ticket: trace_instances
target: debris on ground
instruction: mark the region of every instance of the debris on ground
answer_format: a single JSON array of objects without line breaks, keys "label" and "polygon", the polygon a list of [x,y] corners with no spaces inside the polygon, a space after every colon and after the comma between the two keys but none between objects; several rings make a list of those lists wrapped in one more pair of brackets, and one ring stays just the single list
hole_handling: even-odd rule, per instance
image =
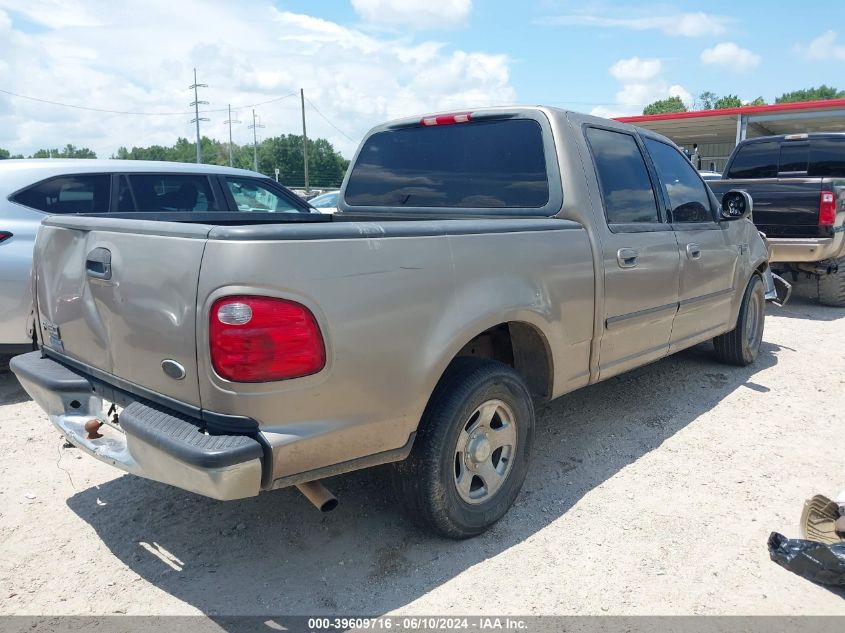
[{"label": "debris on ground", "polygon": [[786,569],[816,583],[827,585],[845,586],[845,541],[831,544],[801,539],[789,539],[774,531],[769,537],[768,546],[771,559]]},{"label": "debris on ground", "polygon": [[815,495],[805,502],[800,522],[803,539],[789,539],[775,531],[769,537],[768,546],[771,559],[788,570],[819,584],[845,586],[845,491],[834,501],[822,495]]}]

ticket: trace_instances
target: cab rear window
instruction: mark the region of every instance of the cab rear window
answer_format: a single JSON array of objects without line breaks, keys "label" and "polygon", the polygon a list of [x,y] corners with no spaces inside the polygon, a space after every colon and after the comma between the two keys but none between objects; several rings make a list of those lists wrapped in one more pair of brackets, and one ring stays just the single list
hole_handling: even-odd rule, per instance
[{"label": "cab rear window", "polygon": [[506,119],[432,126],[407,127],[377,133],[368,138],[361,150],[346,187],[345,202],[352,207],[435,208],[541,208],[549,202],[549,187],[541,127],[536,121],[527,119]]},{"label": "cab rear window", "polygon": [[732,179],[753,178],[776,178],[778,171],[778,165],[780,153],[780,144],[776,141],[765,141],[746,144],[739,149],[731,164],[727,177]]}]

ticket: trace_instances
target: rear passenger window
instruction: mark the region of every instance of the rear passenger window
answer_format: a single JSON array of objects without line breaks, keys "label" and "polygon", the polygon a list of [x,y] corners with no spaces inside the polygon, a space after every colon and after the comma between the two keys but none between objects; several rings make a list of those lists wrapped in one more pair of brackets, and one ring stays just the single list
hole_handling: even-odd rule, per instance
[{"label": "rear passenger window", "polygon": [[110,175],[101,175],[73,175],[56,177],[34,185],[16,194],[11,200],[25,206],[50,214],[94,213],[108,213],[111,179]]},{"label": "rear passenger window", "polygon": [[648,222],[652,223],[660,221],[653,188],[643,156],[633,136],[629,134],[596,128],[587,128],[586,133],[595,165],[604,204],[608,224],[622,224]]},{"label": "rear passenger window", "polygon": [[801,142],[794,142],[786,141],[781,145],[779,173],[793,173],[797,172],[806,173],[808,168],[809,148],[809,143],[805,141]]},{"label": "rear passenger window", "polygon": [[808,175],[812,177],[845,177],[845,136],[841,137],[824,139],[812,139],[810,145],[810,159]]},{"label": "rear passenger window", "polygon": [[129,174],[120,178],[119,183],[117,213],[149,212],[200,212],[217,210],[210,184],[207,176],[184,174]]},{"label": "rear passenger window", "polygon": [[778,169],[779,144],[776,140],[763,142],[746,144],[739,149],[731,165],[727,178],[776,178]]},{"label": "rear passenger window", "polygon": [[673,223],[706,222],[715,222],[711,207],[708,189],[689,160],[676,149],[668,144],[646,137],[644,141],[670,203]]}]

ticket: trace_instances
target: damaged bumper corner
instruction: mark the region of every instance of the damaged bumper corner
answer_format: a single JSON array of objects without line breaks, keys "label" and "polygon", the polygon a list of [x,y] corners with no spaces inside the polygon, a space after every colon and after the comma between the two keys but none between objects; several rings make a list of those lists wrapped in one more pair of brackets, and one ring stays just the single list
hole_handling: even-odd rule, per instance
[{"label": "damaged bumper corner", "polygon": [[[256,439],[243,435],[208,434],[201,421],[151,402],[139,400],[128,403],[119,416],[119,424],[113,424],[104,413],[104,403],[88,377],[36,351],[13,358],[9,366],[24,388],[47,414],[51,422],[69,442],[93,457],[134,475],[157,481],[219,500],[233,500],[257,495],[261,488],[263,449]],[[92,419],[102,422],[96,437],[89,434],[85,427]]]},{"label": "damaged bumper corner", "polygon": [[771,269],[767,268],[764,274],[765,294],[765,300],[779,307],[784,306],[790,299],[792,291],[792,285],[780,276],[771,272]]}]

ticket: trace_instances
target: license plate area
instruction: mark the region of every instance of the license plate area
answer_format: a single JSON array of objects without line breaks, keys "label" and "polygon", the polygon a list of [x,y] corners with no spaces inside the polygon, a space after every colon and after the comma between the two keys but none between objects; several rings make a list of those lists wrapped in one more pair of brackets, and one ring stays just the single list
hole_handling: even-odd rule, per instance
[{"label": "license plate area", "polygon": [[115,403],[109,401],[103,400],[102,417],[100,418],[104,425],[123,433],[119,423],[119,419],[124,407]]}]

